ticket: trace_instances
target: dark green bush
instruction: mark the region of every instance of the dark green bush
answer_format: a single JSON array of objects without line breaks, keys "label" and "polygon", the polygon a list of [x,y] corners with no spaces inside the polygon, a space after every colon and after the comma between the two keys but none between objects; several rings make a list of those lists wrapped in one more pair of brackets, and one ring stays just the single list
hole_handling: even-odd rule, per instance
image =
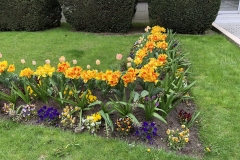
[{"label": "dark green bush", "polygon": [[123,32],[121,33],[127,32],[128,28],[130,28],[132,22],[132,18],[134,14],[135,4],[136,0],[59,0],[62,6],[63,12],[67,22],[75,29],[80,31],[97,32]]},{"label": "dark green bush", "polygon": [[182,33],[187,34],[185,33],[198,34],[203,34],[207,29],[211,28],[212,23],[215,19],[218,13],[219,7],[220,9],[221,0],[149,0],[148,7],[149,5],[149,14],[150,24],[151,26],[158,25],[171,29],[176,32],[178,33]]},{"label": "dark green bush", "polygon": [[0,0],[0,30],[3,31],[34,31],[47,29],[60,26],[61,22],[61,7],[58,1],[56,0]]}]

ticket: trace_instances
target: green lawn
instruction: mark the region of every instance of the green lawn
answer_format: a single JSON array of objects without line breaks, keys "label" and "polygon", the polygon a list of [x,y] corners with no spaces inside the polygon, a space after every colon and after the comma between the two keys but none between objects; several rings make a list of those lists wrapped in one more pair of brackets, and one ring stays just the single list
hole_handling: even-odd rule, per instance
[{"label": "green lawn", "polygon": [[[240,127],[237,123],[240,119],[238,115],[240,112],[239,108],[240,86],[239,80],[240,78],[240,48],[229,41],[223,36],[214,32],[204,35],[177,35],[184,51],[190,53],[188,57],[192,64],[190,78],[197,81],[196,85],[192,88],[192,92],[197,108],[201,113],[200,118],[200,137],[204,147],[211,147],[211,152],[205,154],[204,159],[214,159],[218,160],[235,159],[240,159],[240,142],[239,137]],[[143,146],[132,146],[122,141],[90,136],[87,134],[75,134],[57,129],[40,126],[28,126],[23,124],[19,124],[6,120],[0,120],[0,147],[0,159],[51,159],[139,159],[194,159],[190,157],[181,156],[159,150],[151,149],[151,152],[147,152],[147,148]],[[128,35],[120,34],[99,34],[79,32],[74,32],[65,22],[62,27],[45,31],[35,32],[1,32],[0,41],[0,51],[3,55],[2,60],[6,60],[10,63],[15,63],[18,71],[22,69],[20,61],[23,57],[26,61],[26,65],[33,68],[31,61],[36,60],[38,65],[44,64],[46,59],[51,59],[51,64],[56,65],[60,56],[64,55],[69,62],[74,59],[78,60],[78,64],[84,68],[89,64],[94,68],[98,68],[95,64],[95,59],[100,59],[101,62],[100,69],[105,70],[115,63],[115,57],[117,53],[123,53],[123,58],[127,58],[130,51],[131,47],[141,34]],[[56,157],[61,154],[65,155],[62,157]],[[65,147],[69,145],[67,149]]]}]

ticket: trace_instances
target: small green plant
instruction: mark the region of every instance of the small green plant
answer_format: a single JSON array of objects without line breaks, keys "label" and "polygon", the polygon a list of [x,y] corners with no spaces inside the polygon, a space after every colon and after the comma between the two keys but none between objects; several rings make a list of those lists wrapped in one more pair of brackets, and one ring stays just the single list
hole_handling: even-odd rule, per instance
[{"label": "small green plant", "polygon": [[174,150],[181,150],[189,141],[189,129],[184,125],[182,125],[181,128],[181,130],[177,129],[176,130],[172,130],[168,129],[166,132],[168,136],[167,139],[168,147]]},{"label": "small green plant", "polygon": [[51,86],[50,81],[49,82],[50,77],[41,77],[37,78],[27,79],[26,84],[31,87],[33,91],[39,99],[40,98],[44,103],[48,103],[48,99]]},{"label": "small green plant", "polygon": [[137,101],[139,98],[139,94],[136,94],[138,93],[134,91],[130,92],[130,96],[128,100],[127,99],[125,91],[124,92],[123,100],[121,101],[116,97],[118,96],[115,96],[116,100],[116,101],[110,98],[111,102],[112,103],[110,103],[115,110],[116,111],[120,114],[121,117],[125,117],[127,116],[131,118],[135,123],[138,123],[138,121],[134,115],[133,116],[132,112],[135,107],[137,107]]},{"label": "small green plant", "polygon": [[154,117],[158,118],[161,121],[165,123],[167,123],[165,119],[160,115],[157,113],[161,111],[164,115],[165,114],[167,113],[163,110],[158,107],[160,107],[159,104],[159,97],[157,97],[157,95],[150,96],[149,93],[150,92],[144,91],[141,93],[146,92],[147,96],[146,96],[142,98],[143,104],[139,104],[137,105],[145,110],[145,116],[147,121],[149,121]]},{"label": "small green plant", "polygon": [[133,123],[131,119],[132,118],[126,117],[122,118],[118,118],[116,122],[116,130],[120,135],[125,136],[129,135],[133,130],[134,126],[133,128]]},{"label": "small green plant", "polygon": [[13,83],[10,85],[12,85],[12,89],[15,94],[17,95],[27,104],[31,103],[32,100],[30,95],[30,91],[31,91],[28,87],[26,83],[26,79],[24,76],[21,80],[22,84],[22,86],[18,86]]},{"label": "small green plant", "polygon": [[16,94],[15,93],[13,89],[11,87],[10,93],[8,94],[5,93],[0,91],[0,99],[6,101],[8,103],[13,103],[11,104],[15,107],[16,102],[19,96]]},{"label": "small green plant", "polygon": [[105,122],[106,132],[107,136],[109,136],[108,126],[110,126],[110,127],[113,132],[114,128],[113,123],[110,117],[110,114],[115,110],[110,106],[111,102],[107,102],[105,105],[102,101],[96,101],[94,102],[87,106],[89,106],[89,107],[97,105],[100,105],[101,109],[99,112],[100,116],[101,115]]}]

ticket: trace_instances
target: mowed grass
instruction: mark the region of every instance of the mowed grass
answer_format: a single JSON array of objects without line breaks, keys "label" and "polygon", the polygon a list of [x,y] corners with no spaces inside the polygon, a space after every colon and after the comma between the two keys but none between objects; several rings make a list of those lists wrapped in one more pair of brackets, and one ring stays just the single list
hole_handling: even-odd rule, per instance
[{"label": "mowed grass", "polygon": [[197,81],[196,85],[192,88],[192,93],[195,98],[195,102],[201,114],[201,119],[200,136],[205,146],[206,147],[210,147],[212,151],[205,156],[206,159],[220,159],[224,160],[229,159],[240,159],[239,149],[240,151],[240,140],[239,136],[240,130],[240,126],[238,123],[240,120],[240,98],[240,48],[221,35],[211,31],[209,34],[203,36],[195,35],[177,35],[183,46],[183,50],[190,53],[189,55],[189,59],[192,63],[191,78]]},{"label": "mowed grass", "polygon": [[91,135],[87,133],[75,134],[69,131],[65,131],[58,129],[49,127],[39,126],[35,126],[19,124],[9,121],[0,120],[0,144],[1,148],[0,153],[0,160],[27,160],[31,159],[36,160],[41,159],[58,160],[56,159],[73,160],[96,160],[94,159],[103,160],[110,159],[123,160],[127,160],[140,159],[144,160],[149,159],[174,159],[187,160],[194,159],[189,157],[183,156],[178,156],[173,153],[167,153],[162,150],[153,149],[149,152],[146,150],[150,147],[147,148],[142,145],[130,145],[126,142],[121,141],[116,139],[108,139]]},{"label": "mowed grass", "polygon": [[[17,71],[20,71],[23,67],[20,62],[21,59],[25,59],[27,67],[33,68],[32,64],[32,60],[35,60],[37,62],[37,66],[45,64],[45,59],[51,59],[51,66],[57,66],[59,57],[61,56],[65,56],[67,61],[70,63],[75,59],[77,60],[79,65],[85,70],[87,65],[89,65],[94,69],[99,69],[103,70],[109,69],[112,64],[120,63],[116,61],[116,54],[119,53],[123,54],[123,58],[127,58],[130,52],[131,47],[140,35],[135,35],[107,34],[98,34],[82,32],[77,32],[73,30],[68,24],[62,22],[62,27],[57,28],[44,31],[34,32],[1,32],[0,41],[0,51],[3,55],[2,60],[6,60],[10,63],[15,63]],[[102,62],[100,66],[96,66],[95,63],[96,59],[98,59]]]},{"label": "mowed grass", "polygon": [[[197,107],[197,110],[201,112],[199,125],[200,137],[205,148],[209,147],[212,152],[206,152],[203,159],[240,159],[240,142],[239,138],[240,128],[238,124],[240,111],[239,110],[240,85],[239,81],[240,77],[240,48],[235,45],[223,36],[214,32],[203,35],[176,35],[181,43],[184,52],[190,53],[188,57],[192,64],[190,78],[191,81],[196,80],[196,84],[192,89],[192,94]],[[58,129],[41,126],[32,126],[14,123],[8,120],[0,120],[0,146],[2,146],[0,152],[0,159],[88,159],[180,159],[194,159],[190,157],[181,156],[161,150],[151,149],[151,152],[147,152],[147,147],[139,145],[133,146],[119,140],[97,137],[86,134],[76,134]],[[62,27],[45,31],[37,32],[1,32],[0,41],[0,51],[3,55],[2,60],[6,60],[10,63],[15,63],[19,72],[23,67],[19,59],[26,59],[26,66],[33,68],[31,61],[36,59],[38,65],[44,64],[46,59],[50,59],[53,66],[57,65],[59,57],[63,55],[70,62],[75,58],[79,65],[85,69],[88,64],[97,69],[106,70],[117,63],[115,57],[117,53],[122,53],[126,59],[133,44],[141,34],[130,35],[124,34],[99,34],[78,32],[73,31],[69,25],[63,23]],[[101,65],[96,67],[95,63],[95,59],[100,59]],[[71,146],[67,149],[64,149],[67,145]],[[62,157],[56,157],[62,155]]]}]

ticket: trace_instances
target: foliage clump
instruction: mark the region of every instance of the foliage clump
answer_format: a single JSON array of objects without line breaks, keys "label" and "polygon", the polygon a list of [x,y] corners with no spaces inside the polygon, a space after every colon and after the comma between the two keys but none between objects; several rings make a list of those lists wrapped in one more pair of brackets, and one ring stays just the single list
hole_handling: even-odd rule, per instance
[{"label": "foliage clump", "polygon": [[125,33],[131,25],[135,7],[136,5],[136,0],[99,0],[71,0],[73,1],[65,0],[59,0],[62,6],[63,12],[67,22],[75,29],[78,30],[92,32],[120,32]]},{"label": "foliage clump", "polygon": [[174,32],[186,34],[190,33],[193,34],[203,34],[207,29],[211,28],[212,23],[215,20],[220,7],[221,1],[222,0],[176,0],[152,0],[148,2],[149,10],[149,15],[150,25],[159,25],[173,30]]},{"label": "foliage clump", "polygon": [[35,1],[29,0],[1,0],[0,3],[0,31],[34,31],[43,30],[55,27],[59,27],[61,23],[60,21],[62,16],[61,15],[61,7],[58,1],[59,0],[39,0]]}]

